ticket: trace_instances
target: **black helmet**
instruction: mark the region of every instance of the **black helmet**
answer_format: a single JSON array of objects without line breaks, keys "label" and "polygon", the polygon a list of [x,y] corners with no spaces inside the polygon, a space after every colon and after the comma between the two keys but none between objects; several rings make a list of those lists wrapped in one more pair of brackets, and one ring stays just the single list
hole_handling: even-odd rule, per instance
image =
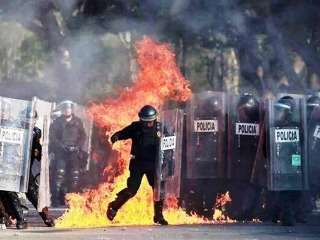
[{"label": "black helmet", "polygon": [[140,120],[145,121],[152,121],[156,119],[158,115],[158,113],[154,107],[150,105],[145,105],[145,106],[141,108],[138,114],[138,115],[140,119]]},{"label": "black helmet", "polygon": [[259,103],[256,98],[252,94],[248,93],[244,93],[240,98],[238,105],[238,108],[243,108],[241,107],[250,108],[255,108],[259,107]]},{"label": "black helmet", "polygon": [[220,111],[221,109],[221,102],[220,98],[216,97],[217,96],[213,96],[209,98],[208,101],[210,108],[213,109],[214,112]]},{"label": "black helmet", "polygon": [[312,108],[316,107],[320,107],[320,97],[316,96],[311,96],[307,101],[307,107],[310,108],[308,107]]},{"label": "black helmet", "polygon": [[274,104],[274,106],[277,114],[279,114],[275,117],[279,120],[291,120],[293,115],[294,109],[294,101],[292,97],[290,96],[285,96],[281,98]]},{"label": "black helmet", "polygon": [[254,95],[248,93],[244,93],[240,98],[237,106],[238,110],[244,113],[245,115],[251,119],[257,119],[259,115],[259,104],[258,100],[254,97]]},{"label": "black helmet", "polygon": [[274,104],[274,105],[277,110],[283,110],[289,113],[293,113],[294,109],[294,102],[292,97],[290,96],[285,96],[281,98]]},{"label": "black helmet", "polygon": [[316,96],[311,96],[307,101],[307,113],[308,117],[312,117],[311,116],[314,111],[316,111],[315,115],[316,114],[318,116],[320,112],[320,97]]}]

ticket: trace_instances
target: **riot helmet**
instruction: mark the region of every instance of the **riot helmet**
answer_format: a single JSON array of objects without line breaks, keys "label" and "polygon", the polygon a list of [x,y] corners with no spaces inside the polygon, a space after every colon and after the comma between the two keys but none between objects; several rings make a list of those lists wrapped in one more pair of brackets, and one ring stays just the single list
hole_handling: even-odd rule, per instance
[{"label": "riot helmet", "polygon": [[197,96],[197,101],[196,99],[197,104],[195,107],[195,116],[200,117],[210,118],[213,117],[218,117],[221,112],[222,107],[221,106],[221,101],[219,97],[215,96],[199,95],[201,96]]},{"label": "riot helmet", "polygon": [[74,112],[74,104],[75,106],[74,102],[70,101],[71,100],[67,100],[65,101],[64,101],[58,104],[57,109],[59,109],[61,112],[61,114],[67,117],[70,117]]},{"label": "riot helmet", "polygon": [[10,118],[11,114],[12,104],[9,100],[5,99],[2,98],[1,103],[1,119],[6,120],[8,120]]},{"label": "riot helmet", "polygon": [[290,96],[285,96],[281,98],[274,104],[275,112],[275,116],[276,120],[283,121],[291,121],[293,116],[294,110],[294,99]]},{"label": "riot helmet", "polygon": [[245,94],[242,94],[239,100],[237,107],[239,114],[242,118],[245,118],[249,120],[258,120],[259,118],[259,104],[258,100],[254,97],[254,95],[247,93],[243,93]]},{"label": "riot helmet", "polygon": [[308,118],[312,118],[311,117],[314,112],[317,116],[318,115],[320,114],[320,97],[316,96],[311,96],[307,101],[307,114]]},{"label": "riot helmet", "polygon": [[220,98],[219,98],[216,96],[212,96],[208,98],[205,108],[205,111],[210,114],[213,114],[213,116],[217,116],[221,111],[221,102]]},{"label": "riot helmet", "polygon": [[150,105],[145,105],[145,106],[141,108],[138,114],[140,120],[143,121],[153,121],[157,118],[158,114],[158,113],[154,107]]},{"label": "riot helmet", "polygon": [[139,118],[143,125],[145,127],[149,128],[153,126],[156,119],[158,115],[158,113],[154,107],[150,105],[145,105],[145,106],[141,108],[138,114]]}]

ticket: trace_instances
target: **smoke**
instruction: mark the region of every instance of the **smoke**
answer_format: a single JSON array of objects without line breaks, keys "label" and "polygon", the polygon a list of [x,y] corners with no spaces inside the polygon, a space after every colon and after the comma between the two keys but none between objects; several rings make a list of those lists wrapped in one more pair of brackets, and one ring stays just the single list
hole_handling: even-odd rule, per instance
[{"label": "smoke", "polygon": [[[8,21],[16,21],[40,39],[47,47],[41,68],[41,74],[35,74],[32,81],[41,83],[37,92],[31,89],[29,95],[42,93],[50,87],[50,95],[44,100],[53,100],[58,101],[68,98],[83,104],[90,98],[101,98],[105,95],[111,94],[118,85],[127,85],[132,81],[131,60],[134,55],[132,48],[133,42],[140,39],[145,35],[151,35],[159,40],[176,42],[180,38],[192,47],[198,44],[204,49],[195,56],[200,60],[203,54],[207,54],[206,60],[211,58],[205,51],[210,49],[212,54],[216,49],[231,47],[236,49],[241,65],[243,77],[248,78],[249,82],[254,81],[256,66],[261,65],[267,70],[275,71],[278,67],[271,64],[278,61],[290,79],[295,77],[291,73],[291,63],[288,57],[290,52],[295,51],[300,54],[313,71],[318,71],[319,58],[315,49],[315,43],[317,26],[305,25],[315,18],[317,4],[313,1],[303,2],[299,4],[291,4],[287,2],[263,1],[259,4],[225,0],[216,1],[166,0],[157,1],[147,0],[135,2],[117,1],[112,5],[108,2],[96,0],[88,1],[83,0],[55,1],[46,0],[36,1],[11,0],[13,1],[0,1],[1,15],[1,22]],[[304,36],[299,39],[289,36],[297,36],[293,23],[302,28],[301,31],[311,30],[308,44],[304,42]],[[127,42],[122,36],[130,34],[130,38]],[[196,74],[191,81],[196,82],[199,78]],[[261,44],[256,36],[265,39]],[[262,50],[261,45],[265,44],[269,46]],[[21,79],[9,79],[18,83]],[[202,70],[209,63],[203,63]]]}]

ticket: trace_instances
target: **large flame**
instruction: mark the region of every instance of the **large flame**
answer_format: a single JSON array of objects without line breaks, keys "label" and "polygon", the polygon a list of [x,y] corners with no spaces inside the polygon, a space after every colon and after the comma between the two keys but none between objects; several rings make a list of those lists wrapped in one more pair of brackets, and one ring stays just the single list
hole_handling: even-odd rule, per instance
[{"label": "large flame", "polygon": [[[89,113],[93,116],[95,123],[102,128],[108,129],[107,134],[108,136],[128,125],[133,121],[138,119],[137,114],[141,107],[147,104],[153,105],[158,108],[167,100],[186,101],[191,95],[191,91],[188,83],[181,74],[175,61],[175,57],[168,44],[162,44],[158,43],[148,36],[135,44],[135,48],[137,55],[137,59],[136,63],[138,68],[134,82],[131,87],[119,90],[117,98],[107,98],[102,104],[95,104],[89,109]],[[152,190],[144,177],[140,188],[136,196],[129,201],[119,210],[117,215],[112,223],[106,217],[106,212],[108,203],[114,200],[118,192],[126,187],[126,181],[129,175],[128,166],[130,158],[131,141],[121,141],[113,145],[113,149],[118,151],[118,176],[112,178],[112,182],[106,182],[99,185],[96,189],[90,190],[80,194],[68,194],[66,198],[70,209],[59,218],[56,223],[56,227],[61,228],[74,228],[101,227],[113,225],[149,225],[153,224],[153,201]],[[166,204],[167,208],[164,212],[165,218],[172,224],[183,224],[206,223],[209,221],[195,215],[189,216],[179,207],[176,199],[167,199]],[[111,168],[106,167],[107,171]]]}]

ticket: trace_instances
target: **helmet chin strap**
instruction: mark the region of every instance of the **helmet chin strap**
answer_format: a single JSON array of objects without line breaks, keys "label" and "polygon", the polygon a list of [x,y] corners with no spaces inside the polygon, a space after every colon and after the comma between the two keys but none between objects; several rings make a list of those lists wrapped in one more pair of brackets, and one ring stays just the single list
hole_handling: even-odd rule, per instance
[{"label": "helmet chin strap", "polygon": [[70,115],[63,115],[65,119],[66,118],[67,119],[72,117],[72,114],[68,114]]}]

